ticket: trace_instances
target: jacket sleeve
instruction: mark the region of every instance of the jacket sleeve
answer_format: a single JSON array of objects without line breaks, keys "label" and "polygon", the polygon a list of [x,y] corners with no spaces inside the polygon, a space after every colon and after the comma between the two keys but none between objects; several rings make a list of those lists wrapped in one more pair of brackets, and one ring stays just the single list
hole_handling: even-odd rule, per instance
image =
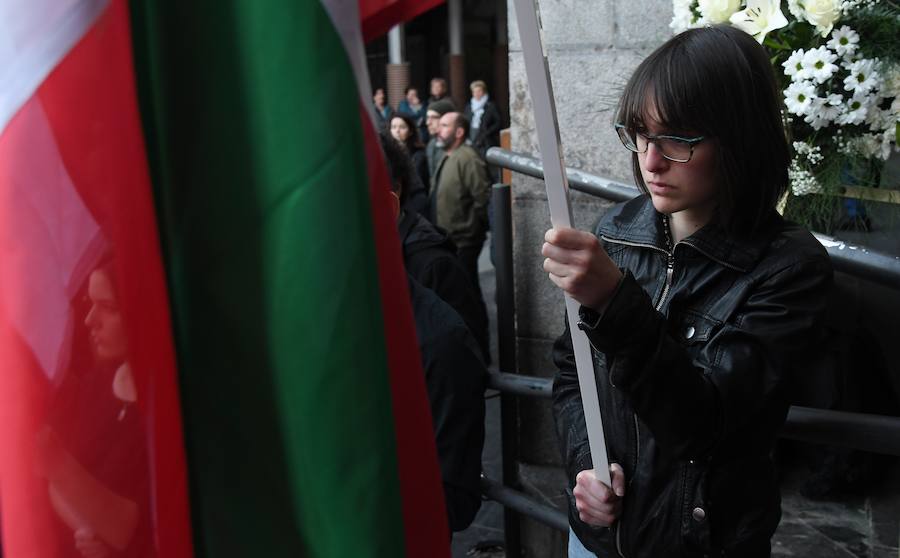
[{"label": "jacket sleeve", "polygon": [[[762,432],[763,436],[779,427],[787,411],[789,399],[790,372],[806,358],[820,326],[832,277],[830,262],[823,253],[822,257],[794,263],[770,274],[755,286],[729,322],[709,328],[709,337],[696,359],[692,359],[684,345],[672,335],[665,318],[653,308],[650,298],[628,272],[595,329],[586,331],[591,344],[606,355],[609,366],[609,382],[627,396],[638,415],[652,431],[661,449],[673,458],[690,459],[707,457],[717,445],[743,428],[749,433]],[[753,424],[762,420],[771,420],[771,424]]]},{"label": "jacket sleeve", "polygon": [[433,424],[450,528],[453,532],[465,529],[473,520],[481,504],[480,476],[484,434],[485,407],[484,396],[486,373],[477,345],[467,331],[436,338],[431,346],[422,350],[425,361],[426,385],[431,406]]},{"label": "jacket sleeve", "polygon": [[470,280],[464,271],[456,261],[448,257],[433,257],[423,269],[418,279],[420,283],[434,291],[438,296],[456,310],[479,345],[482,355],[486,362],[490,360],[489,343],[489,325],[485,307],[470,284]]}]

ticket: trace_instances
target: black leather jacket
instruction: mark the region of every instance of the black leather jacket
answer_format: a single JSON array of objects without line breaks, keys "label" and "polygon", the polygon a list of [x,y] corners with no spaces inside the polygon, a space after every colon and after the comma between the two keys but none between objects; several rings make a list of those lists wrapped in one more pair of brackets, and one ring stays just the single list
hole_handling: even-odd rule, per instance
[{"label": "black leather jacket", "polygon": [[596,528],[580,522],[571,493],[576,473],[592,467],[568,329],[554,344],[554,360],[559,370],[554,386],[554,412],[570,484],[570,524],[586,547],[602,556],[648,557],[691,556],[769,556],[771,538],[780,520],[780,497],[770,453],[778,430],[787,414],[792,386],[819,337],[821,319],[832,280],[831,259],[809,232],[773,214],[763,232],[748,240],[736,241],[713,222],[668,250],[661,218],[645,195],[609,210],[595,231],[612,259],[626,274],[597,324],[579,323],[591,342],[609,459],[622,465],[627,482],[622,514],[612,528]]}]

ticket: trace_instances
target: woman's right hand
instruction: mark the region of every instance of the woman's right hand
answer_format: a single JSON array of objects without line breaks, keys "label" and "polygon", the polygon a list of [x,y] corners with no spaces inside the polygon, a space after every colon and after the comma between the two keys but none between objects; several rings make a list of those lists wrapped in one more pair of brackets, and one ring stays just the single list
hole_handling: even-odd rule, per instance
[{"label": "woman's right hand", "polygon": [[580,304],[599,312],[604,308],[614,293],[622,277],[622,273],[605,251],[597,237],[590,233],[565,227],[551,229],[546,232],[542,252],[545,257],[543,268],[549,275],[550,280]]},{"label": "woman's right hand", "polygon": [[621,513],[622,505],[622,499],[625,494],[626,481],[623,469],[619,464],[615,463],[610,465],[611,480],[612,488],[596,478],[593,470],[583,470],[576,477],[576,484],[573,491],[575,498],[575,502],[581,521],[591,525],[602,527],[609,527],[617,520]]}]

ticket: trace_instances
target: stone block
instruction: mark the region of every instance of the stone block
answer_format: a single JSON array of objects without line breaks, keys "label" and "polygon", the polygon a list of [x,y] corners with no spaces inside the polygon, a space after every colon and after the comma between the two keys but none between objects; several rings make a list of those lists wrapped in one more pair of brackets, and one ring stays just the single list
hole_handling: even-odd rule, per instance
[{"label": "stone block", "polygon": [[[551,351],[555,338],[551,339],[545,339],[523,338],[520,337],[517,342],[517,356],[519,363],[527,363],[519,365],[519,373],[530,376],[544,378],[553,378],[556,372],[555,364],[553,364]],[[559,327],[561,333],[563,324],[560,322]]]},{"label": "stone block", "polygon": [[[613,44],[615,19],[614,8],[614,0],[544,0],[540,2],[540,19],[543,30],[545,48],[549,50],[579,47],[586,45],[598,45],[609,46]],[[521,51],[521,42],[515,10],[514,2],[507,2],[508,10],[509,43],[511,51]]]},{"label": "stone block", "polygon": [[[621,146],[613,127],[618,100],[632,71],[646,55],[646,51],[591,48],[577,50],[550,52],[549,59],[564,159],[566,166],[629,183],[632,175],[630,153]],[[523,59],[520,53],[510,53],[510,101],[512,150],[535,155],[539,152],[534,123],[533,111]]]},{"label": "stone block", "polygon": [[614,44],[615,48],[630,48],[653,49],[660,45],[673,36],[673,31],[668,27],[673,15],[673,7],[672,2],[661,2],[657,0],[615,0]]},{"label": "stone block", "polygon": [[[519,198],[514,184],[513,218],[514,222],[514,254],[517,336],[552,340],[558,336],[563,322],[564,304],[561,292],[548,278],[542,267],[543,257],[540,252],[544,234],[550,226],[549,211],[546,200],[535,197]],[[591,230],[594,224],[610,204],[602,200],[584,195],[573,196],[573,215],[575,226],[582,230]],[[520,360],[519,367],[527,366],[525,362]]]}]

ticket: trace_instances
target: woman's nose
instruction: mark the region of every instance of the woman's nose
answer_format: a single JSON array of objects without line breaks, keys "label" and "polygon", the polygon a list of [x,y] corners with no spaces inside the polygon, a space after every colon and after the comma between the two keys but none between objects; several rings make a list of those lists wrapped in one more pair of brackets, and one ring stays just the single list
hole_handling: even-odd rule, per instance
[{"label": "woman's nose", "polygon": [[649,142],[647,146],[647,150],[644,163],[647,170],[653,172],[660,172],[666,169],[670,162],[664,157],[655,142]]}]

